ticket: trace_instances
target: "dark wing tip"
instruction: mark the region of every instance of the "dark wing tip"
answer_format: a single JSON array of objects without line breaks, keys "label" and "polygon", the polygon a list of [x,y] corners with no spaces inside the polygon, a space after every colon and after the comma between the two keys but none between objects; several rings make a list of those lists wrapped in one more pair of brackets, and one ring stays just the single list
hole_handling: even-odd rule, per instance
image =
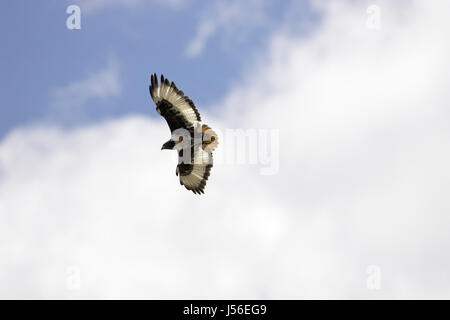
[{"label": "dark wing tip", "polygon": [[154,85],[153,74],[151,76],[151,83],[149,87],[149,91],[152,99],[154,99],[153,92]]},{"label": "dark wing tip", "polygon": [[150,94],[152,98],[153,100],[154,98],[154,93],[155,91],[158,87],[158,83],[157,74],[155,73],[153,74],[151,74],[151,83],[149,87]]},{"label": "dark wing tip", "polygon": [[194,189],[190,190],[194,192],[194,193],[199,195],[204,194],[204,190],[199,188]]}]

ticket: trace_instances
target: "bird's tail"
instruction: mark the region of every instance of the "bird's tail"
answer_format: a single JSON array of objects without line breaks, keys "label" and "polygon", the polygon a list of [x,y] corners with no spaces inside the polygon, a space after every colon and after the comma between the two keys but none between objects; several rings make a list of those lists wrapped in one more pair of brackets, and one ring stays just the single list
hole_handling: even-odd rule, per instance
[{"label": "bird's tail", "polygon": [[209,126],[203,123],[202,128],[202,145],[203,149],[208,148],[211,152],[215,150],[217,148],[218,144],[218,137],[216,133]]}]

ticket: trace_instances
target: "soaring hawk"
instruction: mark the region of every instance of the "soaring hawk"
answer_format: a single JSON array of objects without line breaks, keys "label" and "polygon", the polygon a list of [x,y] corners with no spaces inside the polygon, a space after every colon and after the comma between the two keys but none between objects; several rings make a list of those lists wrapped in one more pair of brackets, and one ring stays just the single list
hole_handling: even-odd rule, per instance
[{"label": "soaring hawk", "polygon": [[151,97],[155,103],[157,111],[167,122],[171,132],[171,139],[164,143],[161,150],[165,149],[176,150],[178,153],[178,164],[176,170],[176,174],[179,178],[180,184],[197,194],[204,193],[204,189],[213,165],[212,156],[212,151],[218,146],[218,140],[217,135],[210,127],[205,124],[201,125],[201,118],[199,113],[192,100],[176,87],[175,82],[170,82],[161,75],[161,84],[158,83],[157,74],[151,75],[151,84],[149,87]]}]

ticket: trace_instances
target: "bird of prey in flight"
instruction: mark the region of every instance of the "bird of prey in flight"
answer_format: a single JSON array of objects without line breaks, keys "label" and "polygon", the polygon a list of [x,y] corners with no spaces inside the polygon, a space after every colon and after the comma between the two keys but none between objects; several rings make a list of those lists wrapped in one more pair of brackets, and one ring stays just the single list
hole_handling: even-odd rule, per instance
[{"label": "bird of prey in flight", "polygon": [[179,178],[180,184],[197,194],[204,193],[204,189],[213,165],[212,156],[212,151],[218,146],[218,141],[217,134],[206,124],[201,125],[201,118],[199,113],[192,100],[176,87],[175,82],[170,82],[161,75],[161,82],[159,85],[157,75],[153,74],[151,77],[151,83],[149,87],[151,97],[156,105],[156,110],[167,122],[171,132],[171,139],[164,143],[161,150],[165,149],[176,150],[178,153],[178,164],[176,170],[176,174]]}]

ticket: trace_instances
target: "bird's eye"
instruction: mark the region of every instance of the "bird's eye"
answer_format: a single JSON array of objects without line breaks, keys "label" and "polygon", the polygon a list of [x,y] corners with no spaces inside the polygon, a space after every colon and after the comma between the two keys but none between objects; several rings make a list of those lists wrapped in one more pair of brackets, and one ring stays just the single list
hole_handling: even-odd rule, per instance
[{"label": "bird's eye", "polygon": [[182,142],[183,140],[183,136],[180,136],[178,140],[178,142]]}]

